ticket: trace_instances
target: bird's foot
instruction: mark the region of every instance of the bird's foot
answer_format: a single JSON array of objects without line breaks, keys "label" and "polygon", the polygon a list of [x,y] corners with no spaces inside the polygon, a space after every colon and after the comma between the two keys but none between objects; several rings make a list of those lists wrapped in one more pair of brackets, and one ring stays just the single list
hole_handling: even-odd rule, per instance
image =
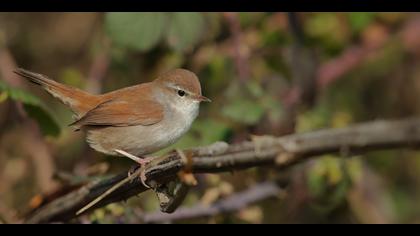
[{"label": "bird's foot", "polygon": [[[145,165],[152,161],[153,158],[149,157],[138,157],[134,155],[129,153],[122,150],[116,149],[115,152],[116,152],[126,157],[127,157],[136,162],[140,165],[140,170],[139,176],[142,183],[145,187],[150,188],[152,188],[150,186],[146,184],[146,180],[147,180],[145,173]],[[139,167],[135,166],[137,167],[132,167],[128,172],[128,177],[136,173]]]}]

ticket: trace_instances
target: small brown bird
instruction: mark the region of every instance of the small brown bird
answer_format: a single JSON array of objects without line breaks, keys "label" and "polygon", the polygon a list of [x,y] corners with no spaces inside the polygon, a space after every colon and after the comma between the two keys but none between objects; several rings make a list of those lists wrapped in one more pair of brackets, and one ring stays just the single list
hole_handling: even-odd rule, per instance
[{"label": "small brown bird", "polygon": [[177,69],[164,73],[154,81],[120,89],[100,95],[94,95],[73,87],[56,82],[41,74],[34,73],[20,68],[14,72],[39,85],[52,95],[68,106],[74,112],[76,121],[71,124],[76,130],[85,130],[87,134],[87,141],[92,148],[100,152],[110,155],[122,155],[127,156],[142,164],[146,163],[144,156],[162,149],[176,142],[181,136],[187,132],[198,114],[200,101],[211,101],[202,95],[200,83],[197,77],[193,72],[183,69]]}]

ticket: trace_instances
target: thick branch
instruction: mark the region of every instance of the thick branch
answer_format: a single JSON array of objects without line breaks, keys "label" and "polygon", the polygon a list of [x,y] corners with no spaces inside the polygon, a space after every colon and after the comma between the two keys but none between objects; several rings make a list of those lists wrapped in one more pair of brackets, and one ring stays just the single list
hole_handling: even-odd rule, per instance
[{"label": "thick branch", "polygon": [[[151,163],[146,169],[146,175],[149,181],[156,181],[161,183],[175,178],[178,171],[185,167],[195,173],[212,173],[235,170],[264,165],[274,165],[281,168],[286,168],[309,157],[330,153],[339,153],[346,156],[352,154],[366,152],[372,150],[379,150],[392,148],[409,147],[415,148],[420,146],[420,119],[408,119],[400,121],[375,121],[346,128],[334,129],[329,129],[306,133],[290,135],[277,138],[267,137],[261,137],[251,141],[229,145],[223,142],[219,142],[209,146],[193,149],[190,162],[186,163],[174,152],[168,154],[168,158],[159,163]],[[66,221],[75,217],[75,212],[104,192],[109,188],[126,177],[126,172],[117,176],[102,180],[95,181],[44,206],[27,219],[27,223]],[[100,207],[112,202],[122,201],[147,190],[138,179],[123,186],[108,196],[91,209]]]}]

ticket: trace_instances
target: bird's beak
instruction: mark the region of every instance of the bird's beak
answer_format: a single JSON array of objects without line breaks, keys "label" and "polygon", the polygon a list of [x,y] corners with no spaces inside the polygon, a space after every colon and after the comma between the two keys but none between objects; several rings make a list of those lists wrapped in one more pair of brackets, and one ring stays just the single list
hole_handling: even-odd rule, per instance
[{"label": "bird's beak", "polygon": [[200,95],[195,95],[193,98],[198,101],[203,102],[210,102],[212,101],[208,98],[204,96]]}]

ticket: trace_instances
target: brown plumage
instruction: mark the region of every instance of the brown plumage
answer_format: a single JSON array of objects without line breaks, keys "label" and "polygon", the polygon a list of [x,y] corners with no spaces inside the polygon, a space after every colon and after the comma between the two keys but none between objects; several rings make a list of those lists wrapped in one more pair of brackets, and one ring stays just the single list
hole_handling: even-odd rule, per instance
[{"label": "brown plumage", "polygon": [[83,116],[87,112],[94,107],[99,103],[100,103],[100,99],[97,97],[79,89],[66,85],[59,83],[41,74],[36,73],[20,68],[19,68],[13,72],[27,79],[31,82],[41,86],[43,88],[49,93],[53,96],[59,99],[64,104],[69,106],[71,110],[75,113],[76,117],[79,118]]},{"label": "brown plumage", "polygon": [[76,130],[83,129],[87,131],[87,140],[91,147],[98,151],[112,155],[117,155],[116,149],[123,150],[135,155],[141,155],[151,153],[161,149],[175,142],[187,131],[197,115],[200,101],[210,101],[201,94],[201,88],[199,80],[194,73],[184,69],[176,69],[163,74],[153,81],[120,89],[100,95],[94,95],[73,87],[56,82],[41,74],[34,73],[23,69],[16,69],[16,73],[39,85],[52,95],[68,106],[75,114],[75,121],[71,124]]}]

